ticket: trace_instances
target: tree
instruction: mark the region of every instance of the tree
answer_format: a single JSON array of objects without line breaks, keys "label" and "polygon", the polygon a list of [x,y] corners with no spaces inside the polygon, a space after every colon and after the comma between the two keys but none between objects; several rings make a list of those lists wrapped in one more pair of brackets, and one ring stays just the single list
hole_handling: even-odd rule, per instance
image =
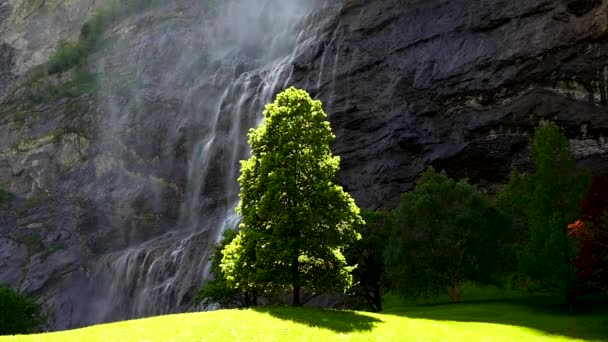
[{"label": "tree", "polygon": [[403,297],[434,297],[447,291],[452,301],[456,302],[460,300],[460,286],[465,281],[472,281],[482,283],[495,283],[495,274],[501,270],[502,242],[510,230],[510,222],[478,188],[464,181],[456,181],[448,177],[444,172],[438,173],[430,166],[420,177],[414,190],[403,195],[400,206],[395,210],[393,228],[393,232],[387,243],[386,257],[387,269],[392,288]]},{"label": "tree", "polygon": [[206,304],[215,303],[219,304],[221,308],[234,307],[244,307],[248,308],[252,305],[257,305],[257,296],[256,291],[249,290],[241,291],[237,289],[229,287],[220,266],[222,258],[222,250],[233,241],[237,234],[234,230],[228,229],[224,231],[222,239],[219,244],[213,245],[213,252],[210,258],[212,279],[205,282],[199,291],[195,299],[195,304],[198,305],[202,303]]},{"label": "tree", "polygon": [[357,230],[361,234],[363,238],[352,245],[345,253],[348,262],[353,263],[357,265],[353,272],[354,282],[352,293],[356,296],[362,296],[366,301],[371,310],[377,312],[382,311],[382,296],[388,288],[388,284],[385,272],[384,251],[390,235],[390,224],[391,218],[389,212],[383,211],[364,210],[361,214],[366,224],[357,226]]},{"label": "tree", "polygon": [[563,293],[569,302],[572,302],[576,284],[577,272],[574,262],[577,254],[577,246],[573,237],[569,235],[568,226],[580,218],[582,201],[584,200],[590,181],[589,174],[575,170],[575,159],[569,148],[569,142],[554,123],[547,123],[536,128],[532,145],[532,155],[536,172],[529,174],[513,173],[503,195],[511,203],[514,212],[520,212],[528,227],[528,237],[521,247],[519,258],[520,273],[529,279],[541,289]]},{"label": "tree", "polygon": [[578,271],[578,275],[577,280],[588,286],[583,292],[588,292],[601,291],[608,292],[608,176],[595,176],[588,190],[586,198],[582,206],[582,215],[581,219],[569,225],[569,234],[575,238],[580,244],[580,248],[576,257],[575,264]]},{"label": "tree", "polygon": [[301,289],[305,288],[313,293],[343,291],[352,284],[352,267],[348,265],[341,251],[361,237],[353,227],[363,223],[354,200],[339,186],[334,184],[333,180],[339,168],[339,157],[333,157],[329,145],[335,139],[320,101],[313,101],[305,91],[289,88],[277,96],[276,101],[266,106],[263,123],[256,129],[251,129],[248,135],[252,157],[242,162],[239,183],[241,187],[240,200],[237,211],[243,218],[238,235],[223,251],[221,266],[229,285],[241,289],[258,288],[278,290],[292,289],[294,305],[301,305]]},{"label": "tree", "polygon": [[31,333],[39,331],[42,326],[46,321],[46,317],[42,314],[40,305],[30,298],[17,292],[5,285],[0,284],[0,335],[22,334]]}]

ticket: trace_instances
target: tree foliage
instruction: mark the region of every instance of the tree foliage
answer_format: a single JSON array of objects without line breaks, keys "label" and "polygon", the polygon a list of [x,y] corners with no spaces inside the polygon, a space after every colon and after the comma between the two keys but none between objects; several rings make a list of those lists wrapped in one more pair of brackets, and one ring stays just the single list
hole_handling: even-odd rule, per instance
[{"label": "tree foliage", "polygon": [[229,285],[244,290],[252,289],[277,290],[293,289],[293,305],[299,305],[301,300],[300,289],[304,288],[312,293],[343,291],[352,284],[352,267],[348,266],[342,251],[360,237],[353,226],[363,223],[354,200],[339,186],[332,182],[339,167],[339,158],[332,155],[329,145],[335,138],[320,101],[313,101],[305,91],[289,88],[277,96],[276,101],[266,106],[263,123],[256,129],[251,129],[248,135],[252,158],[242,162],[239,183],[241,187],[240,200],[237,211],[243,218],[238,235],[224,250],[221,266]]},{"label": "tree foliage", "polygon": [[30,298],[19,293],[5,285],[0,284],[0,335],[23,334],[38,332],[46,321],[46,317],[42,314],[40,305]]},{"label": "tree foliage", "polygon": [[554,123],[546,123],[535,130],[532,146],[532,155],[536,172],[528,174],[513,173],[505,191],[501,196],[507,199],[513,208],[513,212],[521,213],[528,227],[528,238],[520,248],[519,267],[521,273],[541,289],[559,292],[570,298],[575,288],[577,273],[574,262],[577,252],[575,240],[569,235],[568,226],[580,218],[582,202],[586,195],[590,177],[585,173],[578,172],[575,168],[575,159],[569,148],[569,142]]},{"label": "tree foliage", "polygon": [[238,307],[247,307],[257,304],[257,296],[255,291],[241,291],[228,286],[226,279],[221,269],[220,265],[222,258],[222,250],[235,239],[237,233],[233,230],[229,229],[224,231],[222,239],[219,243],[214,245],[212,250],[213,252],[210,258],[211,264],[210,272],[213,278],[205,282],[199,291],[195,299],[195,305],[203,304],[205,305],[214,304],[218,304],[221,308]]},{"label": "tree foliage", "polygon": [[582,218],[574,223],[569,225],[569,232],[580,244],[580,248],[576,257],[575,264],[579,272],[577,279],[589,288],[585,292],[598,290],[608,292],[608,176],[596,176],[593,180],[588,191],[587,196],[582,206]]},{"label": "tree foliage", "polygon": [[390,212],[382,211],[365,210],[361,213],[366,224],[357,226],[357,230],[361,234],[363,238],[352,245],[345,253],[348,262],[357,265],[353,272],[354,281],[354,285],[350,293],[355,296],[360,296],[364,298],[369,308],[373,311],[378,312],[382,311],[382,296],[388,289],[388,282],[385,273],[384,251],[390,235],[390,223],[391,219]]},{"label": "tree foliage", "polygon": [[473,281],[481,283],[494,283],[496,273],[500,270],[502,242],[510,230],[510,222],[479,189],[465,181],[456,181],[450,178],[444,172],[438,173],[431,166],[419,179],[414,190],[403,195],[401,203],[395,212],[392,237],[387,241],[387,269],[393,289],[404,297],[433,297],[447,291],[453,301],[460,301],[460,286],[465,281]]}]

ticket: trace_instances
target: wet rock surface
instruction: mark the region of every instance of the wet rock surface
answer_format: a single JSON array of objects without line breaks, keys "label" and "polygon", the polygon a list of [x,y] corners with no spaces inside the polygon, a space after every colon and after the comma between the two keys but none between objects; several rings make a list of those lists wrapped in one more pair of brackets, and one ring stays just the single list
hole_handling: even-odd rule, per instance
[{"label": "wet rock surface", "polygon": [[96,92],[32,103],[24,94],[21,74],[46,60],[57,42],[43,37],[76,37],[83,23],[98,4],[94,0],[63,3],[76,13],[68,24],[57,20],[51,2],[19,1],[0,5],[0,26],[3,42],[0,51],[0,188],[12,194],[9,203],[0,203],[0,281],[39,296],[55,312],[53,328],[67,328],[103,321],[193,309],[191,300],[204,274],[208,248],[224,226],[236,223],[230,215],[236,196],[235,176],[239,159],[246,155],[245,132],[257,123],[262,104],[288,83],[306,89],[324,102],[337,138],[333,148],[342,159],[339,180],[362,207],[395,207],[401,192],[411,189],[418,173],[431,164],[456,178],[468,178],[491,190],[506,179],[512,167],[530,169],[528,146],[531,133],[540,120],[555,120],[564,129],[581,164],[598,174],[608,173],[608,2],[592,0],[547,0],[317,1],[315,9],[300,23],[291,39],[272,56],[261,47],[272,44],[268,40],[245,45],[251,36],[232,35],[240,50],[219,52],[226,42],[213,41],[200,30],[206,24],[200,17],[187,14],[202,12],[199,1],[181,0],[134,15],[109,28],[105,34],[112,44],[89,57],[89,68],[100,75]]},{"label": "wet rock surface", "polygon": [[572,141],[580,163],[598,173],[606,173],[608,163],[604,140],[608,127],[607,92],[608,4],[604,1],[499,0],[413,1],[345,1],[339,14],[312,50],[320,52],[299,55],[296,82],[314,92],[330,106],[331,120],[338,137],[333,150],[343,158],[340,180],[363,206],[380,207],[396,205],[400,193],[410,189],[418,173],[429,165],[446,170],[452,177],[467,178],[490,188],[505,180],[513,167],[530,168],[528,144],[533,128],[542,120],[556,120]]}]

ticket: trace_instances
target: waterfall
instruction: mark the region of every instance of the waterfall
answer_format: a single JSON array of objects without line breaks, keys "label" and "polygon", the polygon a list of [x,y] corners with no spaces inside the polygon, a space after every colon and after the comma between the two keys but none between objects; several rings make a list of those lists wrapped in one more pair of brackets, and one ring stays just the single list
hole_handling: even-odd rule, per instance
[{"label": "waterfall", "polygon": [[[311,45],[316,29],[313,22],[305,20],[314,10],[313,1],[291,0],[229,0],[211,2],[215,8],[200,5],[198,15],[186,15],[192,8],[181,8],[179,4],[169,4],[147,16],[136,16],[116,30],[108,53],[98,59],[95,67],[100,76],[98,100],[103,119],[98,123],[101,140],[99,154],[95,161],[97,180],[92,188],[100,206],[113,213],[107,224],[117,237],[107,237],[112,242],[107,252],[92,263],[87,271],[92,290],[90,316],[82,318],[81,325],[190,310],[195,292],[209,272],[209,246],[220,238],[224,229],[234,228],[238,221],[234,208],[238,199],[239,160],[247,158],[246,131],[259,122],[264,105],[272,101],[275,94],[290,84],[293,71],[292,60]],[[165,218],[172,211],[177,217],[173,220]]]}]

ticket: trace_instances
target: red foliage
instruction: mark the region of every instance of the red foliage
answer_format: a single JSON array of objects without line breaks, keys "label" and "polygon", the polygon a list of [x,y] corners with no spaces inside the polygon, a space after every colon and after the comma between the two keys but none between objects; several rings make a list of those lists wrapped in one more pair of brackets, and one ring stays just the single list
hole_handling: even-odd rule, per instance
[{"label": "red foliage", "polygon": [[583,206],[583,217],[568,226],[570,235],[574,237],[582,244],[578,255],[575,264],[579,271],[579,279],[583,282],[604,290],[608,289],[608,258],[608,234],[606,230],[608,223],[606,220],[608,211],[608,176],[600,176],[594,178]]}]

